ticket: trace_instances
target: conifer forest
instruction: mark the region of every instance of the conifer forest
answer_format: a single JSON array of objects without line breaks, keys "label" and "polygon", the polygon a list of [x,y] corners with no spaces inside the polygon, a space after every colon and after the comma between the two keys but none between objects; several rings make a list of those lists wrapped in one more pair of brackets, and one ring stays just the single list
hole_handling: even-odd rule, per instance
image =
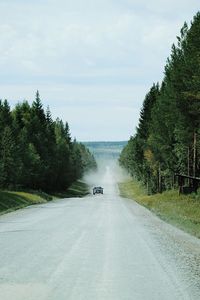
[{"label": "conifer forest", "polygon": [[139,122],[135,135],[131,137],[128,143],[123,150],[120,159],[120,164],[128,170],[131,175],[146,185],[149,191],[154,193],[167,189],[171,189],[174,185],[174,174],[178,173],[200,178],[200,13],[198,12],[189,26],[186,22],[180,32],[180,36],[177,37],[177,43],[172,45],[171,53],[167,61],[164,71],[164,76],[163,81],[159,84],[153,84],[146,96],[140,114]]},{"label": "conifer forest", "polygon": [[37,91],[35,101],[30,105],[27,101],[17,104],[12,111],[7,100],[0,101],[0,188],[11,189],[31,189],[48,191],[57,191],[66,190],[73,182],[82,177],[83,173],[96,168],[96,163],[94,157],[84,145],[71,138],[70,132],[68,124],[59,119],[53,120],[49,108],[45,111],[38,92]]}]

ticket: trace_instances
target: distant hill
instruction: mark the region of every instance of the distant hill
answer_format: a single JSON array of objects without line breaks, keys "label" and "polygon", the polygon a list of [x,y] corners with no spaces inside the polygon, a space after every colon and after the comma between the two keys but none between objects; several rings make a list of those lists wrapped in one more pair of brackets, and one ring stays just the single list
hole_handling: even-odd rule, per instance
[{"label": "distant hill", "polygon": [[127,141],[121,141],[105,142],[101,142],[95,141],[97,142],[83,142],[84,145],[92,152],[96,159],[113,159],[117,160],[123,148],[127,143]]}]

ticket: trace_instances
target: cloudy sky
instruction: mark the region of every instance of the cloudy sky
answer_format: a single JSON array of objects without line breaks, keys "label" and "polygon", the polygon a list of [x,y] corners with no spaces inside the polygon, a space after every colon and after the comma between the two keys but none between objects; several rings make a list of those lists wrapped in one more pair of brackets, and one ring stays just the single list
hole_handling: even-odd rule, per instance
[{"label": "cloudy sky", "polygon": [[162,79],[164,66],[172,44],[179,33],[184,21],[190,22],[195,14],[200,8],[200,0],[39,0],[0,0],[0,98],[7,99],[12,106],[18,102],[26,99],[30,102],[34,100],[36,90],[38,89],[45,107],[49,105],[54,118],[58,116],[69,123],[71,130],[72,136],[82,141],[97,140],[126,140],[135,132],[143,99],[152,84]]}]

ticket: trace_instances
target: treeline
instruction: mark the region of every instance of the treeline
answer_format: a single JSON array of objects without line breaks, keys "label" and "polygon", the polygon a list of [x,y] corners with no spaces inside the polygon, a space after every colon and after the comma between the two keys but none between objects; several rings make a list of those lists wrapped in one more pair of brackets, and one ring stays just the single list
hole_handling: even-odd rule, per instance
[{"label": "treeline", "polygon": [[71,183],[82,177],[83,173],[91,169],[96,169],[96,163],[94,157],[84,145],[72,140],[70,134],[68,123],[64,124],[60,118],[53,122],[49,108],[45,111],[37,91],[35,100],[30,106],[27,101],[17,104],[13,110],[11,110],[8,101],[0,101],[0,188],[19,188],[40,189],[46,191],[57,191],[64,190],[71,185]]},{"label": "treeline", "polygon": [[186,174],[193,176],[200,177],[200,77],[200,13],[198,12],[194,18],[190,27],[185,23],[182,29],[176,46],[173,44],[170,56],[165,67],[164,78],[161,84],[154,84],[146,95],[140,115],[139,123],[135,135],[131,137],[127,145],[122,151],[120,159],[120,164],[126,168],[130,174],[147,185],[149,192],[158,192],[164,189],[169,189],[174,185],[174,173]]}]

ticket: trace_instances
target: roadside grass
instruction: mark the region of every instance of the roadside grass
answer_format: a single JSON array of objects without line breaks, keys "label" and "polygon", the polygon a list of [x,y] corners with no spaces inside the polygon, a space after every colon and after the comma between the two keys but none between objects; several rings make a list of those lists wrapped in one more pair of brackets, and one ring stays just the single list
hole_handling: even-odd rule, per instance
[{"label": "roadside grass", "polygon": [[47,201],[46,199],[41,196],[40,195],[27,192],[7,191],[0,191],[0,214],[13,211],[18,209],[23,208],[29,205],[39,204],[42,203],[46,203]]},{"label": "roadside grass", "polygon": [[123,197],[132,199],[149,209],[165,221],[199,238],[200,238],[200,194],[182,195],[179,196],[177,190],[172,190],[164,192],[161,194],[147,195],[145,188],[141,184],[136,181],[130,181],[119,183],[120,195]]},{"label": "roadside grass", "polygon": [[79,197],[83,197],[89,194],[89,190],[88,185],[84,182],[80,180],[75,182],[65,191],[61,192],[53,193],[53,196],[57,198],[62,198]]},{"label": "roadside grass", "polygon": [[46,203],[49,201],[56,199],[75,197],[83,197],[89,194],[89,189],[86,183],[85,183],[81,181],[78,181],[74,183],[65,191],[51,194],[51,195],[41,191],[36,191],[32,190],[26,191],[7,191],[3,190],[2,192],[0,189],[0,215],[6,213],[31,205]]}]

